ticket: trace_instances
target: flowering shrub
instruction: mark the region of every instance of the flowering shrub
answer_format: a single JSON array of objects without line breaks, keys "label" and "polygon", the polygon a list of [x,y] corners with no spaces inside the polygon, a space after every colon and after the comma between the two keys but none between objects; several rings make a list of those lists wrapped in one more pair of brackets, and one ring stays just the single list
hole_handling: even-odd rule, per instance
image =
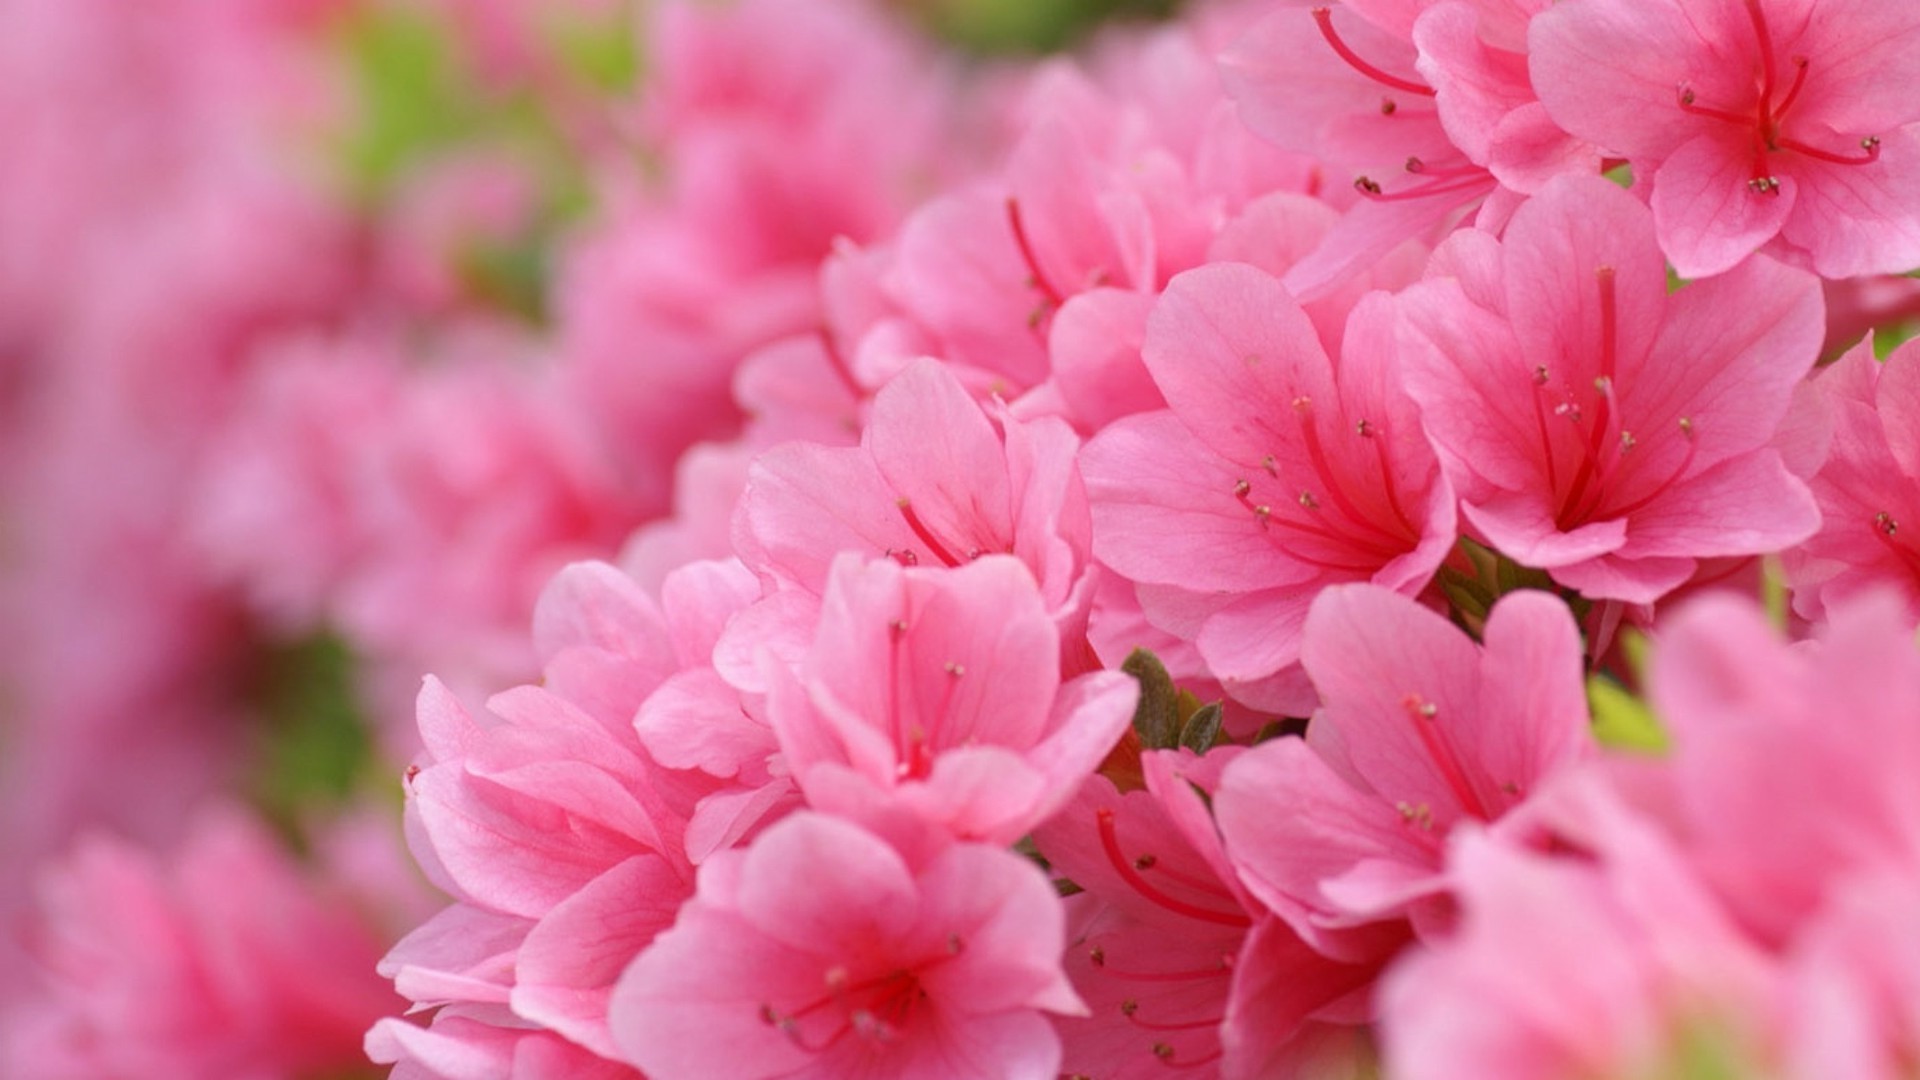
[{"label": "flowering shrub", "polygon": [[1920,6],[1869,0],[1196,0],[1156,24],[1113,24],[1050,57],[970,57],[926,28],[988,17],[958,0],[151,0],[0,0],[0,926],[0,1074],[32,1080],[1016,1078],[1898,1080],[1920,1067],[1920,396]]}]

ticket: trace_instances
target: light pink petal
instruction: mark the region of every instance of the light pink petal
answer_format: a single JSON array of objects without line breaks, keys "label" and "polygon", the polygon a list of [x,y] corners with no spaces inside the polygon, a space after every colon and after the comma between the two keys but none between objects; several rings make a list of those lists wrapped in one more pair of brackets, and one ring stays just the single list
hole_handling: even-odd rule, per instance
[{"label": "light pink petal", "polygon": [[[754,1004],[786,988],[798,1001],[818,986],[825,965],[811,949],[790,947],[761,935],[735,915],[690,905],[673,928],[656,939],[622,975],[609,1002],[608,1021],[623,1058],[653,1076],[751,1080],[783,1075],[805,1068],[813,1057],[776,1026],[767,1024]],[[804,986],[810,974],[815,986]]]},{"label": "light pink petal", "polygon": [[1309,744],[1318,742],[1317,726],[1336,732],[1347,768],[1389,805],[1427,806],[1437,827],[1449,826],[1464,808],[1456,781],[1468,784],[1479,808],[1492,813],[1503,803],[1501,784],[1530,781],[1531,776],[1490,771],[1493,765],[1519,767],[1519,760],[1483,762],[1476,748],[1510,733],[1491,731],[1519,719],[1544,721],[1550,718],[1517,718],[1488,714],[1480,694],[1480,655],[1470,639],[1440,615],[1401,595],[1372,586],[1354,585],[1328,588],[1313,602],[1302,659],[1324,703],[1309,726]]},{"label": "light pink petal", "polygon": [[1065,946],[1065,915],[1058,896],[1042,872],[1026,859],[994,847],[959,843],[942,852],[920,875],[923,926],[941,936],[961,934],[963,946],[955,961],[928,968],[921,977],[926,992],[956,1012],[981,1015],[1021,1008],[1041,1008],[1073,1014],[1085,1011],[1061,971],[1059,957]]},{"label": "light pink petal", "polygon": [[1556,582],[1591,598],[1619,600],[1626,603],[1650,604],[1694,578],[1699,566],[1695,559],[1680,556],[1628,558],[1605,555],[1590,560],[1552,568],[1551,573]]},{"label": "light pink petal", "polygon": [[1727,461],[1671,487],[1664,496],[1633,515],[1627,543],[1617,552],[1623,559],[1650,556],[1701,557],[1756,554],[1788,548],[1812,535],[1820,523],[1819,511],[1804,482],[1791,474],[1776,451],[1762,450]]},{"label": "light pink petal", "polygon": [[1527,31],[1530,80],[1553,120],[1566,130],[1615,154],[1660,159],[1691,137],[1699,127],[1678,109],[1678,83],[1687,78],[1705,100],[1732,100],[1731,95],[1715,95],[1722,85],[1705,81],[1725,65],[1706,47],[1678,3],[1659,2],[1639,4],[1595,3],[1554,5],[1533,18]]},{"label": "light pink petal", "polygon": [[1285,422],[1274,410],[1301,395],[1325,395],[1333,380],[1331,364],[1307,315],[1274,277],[1254,267],[1237,264],[1212,264],[1181,274],[1170,283],[1149,319],[1144,359],[1176,415],[1207,421],[1193,433],[1227,459],[1244,464],[1257,463],[1285,438],[1275,436],[1275,425]]},{"label": "light pink petal", "polygon": [[982,558],[943,577],[920,606],[905,636],[905,659],[896,721],[910,729],[916,724],[944,747],[978,743],[1024,748],[1036,743],[1046,728],[1048,707],[1058,687],[1058,635],[1027,568],[1008,556]]},{"label": "light pink petal", "polygon": [[763,761],[778,745],[770,726],[744,713],[740,694],[710,668],[696,668],[676,674],[644,702],[634,722],[639,738],[656,762],[669,769],[697,769],[717,777],[733,777],[746,765]]},{"label": "light pink petal", "polygon": [[1491,48],[1482,40],[1477,10],[1464,0],[1452,0],[1426,8],[1410,34],[1421,53],[1417,65],[1426,82],[1435,89],[1440,118],[1454,144],[1473,161],[1484,166],[1489,162],[1488,137],[1505,115],[1534,99],[1523,54]]},{"label": "light pink petal", "polygon": [[1076,295],[1060,308],[1049,329],[1049,352],[1053,359],[1053,376],[1062,397],[1073,411],[1074,418],[1086,430],[1096,430],[1121,417],[1164,407],[1164,400],[1140,358],[1147,318],[1154,300],[1148,293],[1101,287]]},{"label": "light pink petal", "polygon": [[1207,448],[1170,411],[1125,418],[1095,437],[1082,451],[1081,465],[1093,511],[1094,551],[1100,560],[1128,579],[1212,590],[1237,591],[1303,581],[1315,575],[1315,569],[1280,554],[1233,492],[1246,470],[1225,462]]},{"label": "light pink petal", "polygon": [[[1254,749],[1231,763],[1213,800],[1223,840],[1245,887],[1326,955],[1351,957],[1353,941],[1327,929],[1330,924],[1391,916],[1393,905],[1360,904],[1358,908],[1331,909],[1323,890],[1343,877],[1372,869],[1387,871],[1397,883],[1382,877],[1376,885],[1383,897],[1436,875],[1441,861],[1437,839],[1406,820],[1379,798],[1361,793],[1336,776],[1312,749],[1298,739],[1278,739]],[[1275,814],[1276,805],[1288,807],[1287,813]]]},{"label": "light pink petal", "polygon": [[1261,680],[1296,664],[1300,656],[1301,638],[1314,590],[1307,588],[1261,590],[1235,600],[1206,617],[1195,642],[1213,675],[1228,685]]},{"label": "light pink petal", "polygon": [[763,823],[777,820],[805,804],[791,779],[777,778],[759,787],[727,789],[713,793],[701,799],[688,821],[685,838],[686,856],[693,864],[702,864],[715,854],[734,847]]},{"label": "light pink petal", "polygon": [[769,828],[746,853],[738,882],[737,904],[741,916],[761,934],[788,947],[827,956],[858,956],[876,939],[894,939],[912,924],[918,912],[917,889],[910,871],[898,854],[863,829],[831,818],[809,814],[789,817]]},{"label": "light pink petal", "polygon": [[[959,560],[969,559],[976,552],[1002,551],[1012,536],[1012,512],[1003,441],[975,401],[942,363],[924,358],[909,365],[876,394],[865,442],[886,484],[908,502],[920,521]],[[938,562],[934,552],[921,550],[923,561],[930,566]]]},{"label": "light pink petal", "polygon": [[407,934],[380,962],[378,973],[395,981],[395,990],[414,1002],[464,1001],[505,1003],[513,978],[513,959],[533,923],[525,919],[498,914],[462,902],[448,907]]},{"label": "light pink petal", "polygon": [[[1823,321],[1818,285],[1812,276],[1765,258],[1751,259],[1724,275],[1691,285],[1675,294],[1651,360],[1632,382],[1622,382],[1623,401],[1646,431],[1658,431],[1686,416],[1700,436],[1694,466],[1706,467],[1723,457],[1764,446],[1773,439],[1795,390],[1819,353]],[[1645,475],[1668,475],[1686,451],[1672,444],[1635,448],[1663,457],[1658,464],[1641,462]],[[1736,303],[1753,314],[1730,325],[1723,314]]]},{"label": "light pink petal", "polygon": [[1496,549],[1525,565],[1547,568],[1564,567],[1618,550],[1627,542],[1628,528],[1626,520],[1612,519],[1582,525],[1570,531],[1562,531],[1554,520],[1552,510],[1540,494],[1503,493],[1478,503],[1465,503],[1461,509],[1466,518]]},{"label": "light pink petal", "polygon": [[1314,1024],[1308,1019],[1333,1002],[1369,989],[1379,972],[1380,960],[1349,964],[1318,954],[1281,920],[1266,917],[1251,930],[1235,962],[1232,989],[1221,1026],[1222,1076],[1244,1080],[1275,1076],[1298,1077],[1302,1080],[1328,1080],[1347,1075],[1361,1075],[1374,1051],[1356,1026]]},{"label": "light pink petal", "polygon": [[542,657],[552,657],[563,649],[585,647],[620,653],[640,661],[673,656],[661,612],[634,580],[607,563],[583,562],[564,567],[544,589],[532,616],[535,647]]},{"label": "light pink petal", "polygon": [[[1791,174],[1797,187],[1793,209],[1780,231],[1780,238],[1792,248],[1807,252],[1813,269],[1825,278],[1840,278],[1879,273],[1903,273],[1920,265],[1920,192],[1911,180],[1920,168],[1920,130],[1912,126],[1880,134],[1879,159],[1867,165],[1845,165],[1796,156],[1791,159]],[[1858,156],[1862,151],[1840,135],[1814,135],[1810,139],[1844,156]]]},{"label": "light pink petal", "polygon": [[1494,607],[1482,633],[1485,647],[1481,662],[1482,706],[1491,722],[1462,733],[1467,752],[1492,775],[1519,780],[1518,798],[1539,787],[1541,779],[1591,751],[1593,744],[1585,681],[1585,648],[1579,628],[1565,602],[1545,591],[1523,590],[1503,597]]},{"label": "light pink petal", "polygon": [[1886,134],[1890,129],[1920,120],[1920,104],[1905,90],[1920,79],[1920,10],[1909,5],[1880,3],[1875,0],[1825,0],[1819,7],[1819,17],[1807,20],[1807,31],[1798,44],[1812,63],[1820,63],[1821,82],[1808,86],[1804,100],[1794,106],[1866,134]]},{"label": "light pink petal", "polygon": [[[939,199],[913,215],[899,238],[898,284],[912,307],[948,345],[951,359],[987,370],[1006,373],[1022,386],[1041,382],[1047,369],[1044,342],[1017,314],[1040,310],[1041,296],[1025,283],[1028,275],[1008,224],[1004,193],[981,191]],[[1006,313],[1016,313],[1010,325],[1003,320]],[[999,313],[1001,322],[986,316]]]},{"label": "light pink petal", "polygon": [[661,857],[645,854],[614,867],[548,913],[529,933],[516,959],[512,1007],[519,1016],[556,1032],[607,1058],[619,1057],[607,1023],[608,1002],[616,980],[643,948],[672,924],[683,900],[691,895],[692,885]]},{"label": "light pink petal", "polygon": [[1084,674],[1060,687],[1049,723],[1052,732],[1025,755],[1027,763],[1047,778],[1051,792],[1043,807],[1048,814],[1066,801],[1079,781],[1089,775],[1129,728],[1139,692],[1137,682],[1123,673],[1106,671]]},{"label": "light pink petal", "polygon": [[1597,355],[1605,330],[1601,269],[1610,270],[1614,303],[1615,379],[1627,385],[1637,378],[1667,313],[1667,279],[1651,220],[1639,202],[1625,190],[1597,176],[1560,179],[1516,212],[1504,239],[1508,315],[1515,335],[1550,370],[1589,355]]},{"label": "light pink petal", "polygon": [[[1041,816],[1038,809],[1049,796],[1048,778],[1036,771],[1017,753],[998,746],[963,746],[940,752],[924,780],[906,782],[895,788],[889,797],[903,809],[959,840],[1011,845],[1019,840]],[[822,790],[823,796],[814,802],[821,809],[864,821],[862,810],[872,809],[856,803],[834,804],[811,776],[807,777],[809,791]],[[871,827],[885,835],[885,830],[877,824]]]},{"label": "light pink petal", "polygon": [[1323,299],[1371,268],[1408,241],[1419,240],[1430,243],[1471,206],[1496,194],[1498,183],[1489,175],[1483,183],[1447,188],[1427,196],[1389,200],[1360,200],[1348,209],[1315,251],[1299,260],[1281,279],[1289,292],[1304,303]]},{"label": "light pink petal", "polygon": [[1680,277],[1699,278],[1726,272],[1776,236],[1794,209],[1802,184],[1791,174],[1779,176],[1779,188],[1765,194],[1752,191],[1752,153],[1743,136],[1730,130],[1706,132],[1685,143],[1664,160],[1654,175],[1651,204],[1662,247]]},{"label": "light pink petal", "polygon": [[[1533,388],[1525,355],[1505,318],[1469,300],[1459,281],[1443,279],[1421,283],[1396,301],[1419,339],[1401,351],[1407,391],[1420,405],[1424,423],[1453,482],[1469,505],[1492,494],[1489,488],[1517,492],[1545,485],[1544,447],[1530,405]],[[1489,253],[1477,252],[1476,265]]]},{"label": "light pink petal", "polygon": [[1593,144],[1570,135],[1551,119],[1544,105],[1534,100],[1517,108],[1503,117],[1493,132],[1489,147],[1489,168],[1505,188],[1523,194],[1535,193],[1557,176],[1599,173],[1603,163],[1602,156]]},{"label": "light pink petal", "polygon": [[762,454],[751,467],[736,518],[736,544],[748,564],[772,570],[815,595],[825,589],[827,571],[836,556],[849,550],[877,556],[891,550],[916,550],[921,546],[897,506],[898,493],[888,484],[866,450],[790,443]]},{"label": "light pink petal", "polygon": [[762,596],[760,583],[750,571],[734,559],[697,561],[682,565],[669,574],[661,586],[661,603],[677,654],[683,664],[698,664],[709,658],[727,622]]}]

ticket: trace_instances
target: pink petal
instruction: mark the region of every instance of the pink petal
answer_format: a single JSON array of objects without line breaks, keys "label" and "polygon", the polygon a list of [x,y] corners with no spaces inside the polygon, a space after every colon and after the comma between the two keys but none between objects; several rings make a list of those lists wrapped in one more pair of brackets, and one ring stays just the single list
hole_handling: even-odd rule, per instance
[{"label": "pink petal", "polygon": [[1652,210],[1661,245],[1678,274],[1686,278],[1706,277],[1727,271],[1777,235],[1793,210],[1802,185],[1793,174],[1779,175],[1779,188],[1767,193],[1757,193],[1748,186],[1752,176],[1752,150],[1742,134],[1712,130],[1687,141],[1664,160],[1653,177]]},{"label": "pink petal", "polygon": [[548,913],[529,933],[516,958],[512,1007],[517,1014],[611,1059],[619,1056],[607,1023],[608,1004],[615,981],[644,947],[673,923],[682,901],[692,893],[691,884],[660,857],[646,854],[614,867]]}]

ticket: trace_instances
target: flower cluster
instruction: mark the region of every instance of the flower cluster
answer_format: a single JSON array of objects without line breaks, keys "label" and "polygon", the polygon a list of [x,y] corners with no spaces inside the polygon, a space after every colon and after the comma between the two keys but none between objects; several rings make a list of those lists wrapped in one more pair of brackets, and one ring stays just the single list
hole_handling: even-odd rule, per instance
[{"label": "flower cluster", "polygon": [[1197,0],[1166,23],[1107,29],[1046,60],[971,60],[864,0],[278,0],[0,1],[0,700],[0,916],[25,931],[0,947],[0,1073],[30,1078],[520,1080],[912,1078],[1887,1078],[1920,1067],[1920,416],[1920,167],[1920,7],[1880,0]]}]

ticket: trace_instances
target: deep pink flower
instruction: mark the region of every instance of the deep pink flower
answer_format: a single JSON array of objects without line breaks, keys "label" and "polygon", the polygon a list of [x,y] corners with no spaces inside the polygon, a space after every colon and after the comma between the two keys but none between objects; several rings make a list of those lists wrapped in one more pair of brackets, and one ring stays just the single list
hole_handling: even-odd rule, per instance
[{"label": "deep pink flower", "polygon": [[1701,277],[1725,272],[1765,246],[1830,277],[1905,271],[1920,263],[1920,192],[1908,180],[1920,164],[1920,100],[1910,90],[1920,79],[1920,7],[1877,0],[1713,0],[1569,0],[1537,16],[1530,29],[1530,71],[1541,100],[1558,125],[1630,161],[1640,182],[1652,185],[1651,201],[1661,246],[1682,277]]},{"label": "deep pink flower", "polygon": [[615,1039],[627,1058],[657,1080],[743,1080],[861,1076],[1054,1079],[1060,1064],[1060,1045],[1043,1014],[1083,1010],[1060,968],[1065,923],[1059,900],[1043,874],[1016,854],[981,845],[956,843],[925,863],[911,864],[882,841],[851,823],[803,812],[777,823],[745,850],[718,856],[701,869],[698,894],[622,977],[611,1008]]},{"label": "deep pink flower", "polygon": [[1095,554],[1110,568],[1144,587],[1140,597],[1151,620],[1194,641],[1215,675],[1237,695],[1267,707],[1301,707],[1297,694],[1275,699],[1271,682],[1286,679],[1299,657],[1299,630],[1315,592],[1331,583],[1369,580],[1407,593],[1422,589],[1454,540],[1454,502],[1410,401],[1395,390],[1393,320],[1379,299],[1356,308],[1347,326],[1339,365],[1330,360],[1310,320],[1276,280],[1250,265],[1216,264],[1183,274],[1170,285],[1149,322],[1145,358],[1171,409],[1121,419],[1090,442],[1081,455],[1095,524]]},{"label": "deep pink flower", "polygon": [[[1374,3],[1281,7],[1251,28],[1221,59],[1223,78],[1247,125],[1282,148],[1306,154],[1319,163],[1335,188],[1326,197],[1345,211],[1340,222],[1314,252],[1291,267],[1285,278],[1288,289],[1303,300],[1315,300],[1346,282],[1405,241],[1443,232],[1464,210],[1496,194],[1499,185],[1483,157],[1477,160],[1452,138],[1433,85],[1417,67],[1413,25],[1418,4],[1391,0]],[[1484,137],[1486,114],[1447,121],[1463,131]],[[1449,100],[1481,88],[1475,78],[1451,78]],[[1456,68],[1468,50],[1464,44],[1445,56]],[[1487,203],[1510,204],[1511,194]]]},{"label": "deep pink flower", "polygon": [[1336,1055],[1342,1029],[1350,1034],[1366,1010],[1361,992],[1370,985],[1385,952],[1363,963],[1344,963],[1321,957],[1244,891],[1225,856],[1206,801],[1217,789],[1220,771],[1241,749],[1225,746],[1198,758],[1189,751],[1157,751],[1140,758],[1147,789],[1122,792],[1100,774],[1085,780],[1075,801],[1033,836],[1055,873],[1083,891],[1066,967],[1092,1015],[1057,1020],[1065,1045],[1064,1070],[1077,1075],[1147,1079],[1173,1069],[1212,1069],[1233,1078],[1288,1074],[1316,1055]]},{"label": "deep pink flower", "polygon": [[1895,350],[1884,363],[1877,361],[1869,338],[1811,380],[1810,388],[1830,434],[1825,462],[1809,482],[1823,517],[1819,532],[1785,553],[1784,562],[1798,612],[1808,618],[1819,618],[1865,592],[1890,589],[1902,597],[1911,616],[1920,621],[1920,551],[1912,531],[1920,528],[1920,345],[1909,344]]},{"label": "deep pink flower", "polygon": [[881,388],[857,449],[794,442],[764,453],[749,469],[747,489],[739,504],[736,546],[747,564],[778,582],[821,595],[836,557],[848,550],[888,557],[908,566],[956,566],[988,554],[1012,554],[1026,565],[1060,627],[1062,648],[1076,669],[1085,653],[1085,625],[1093,583],[1089,512],[1075,460],[1079,440],[1057,417],[1017,422],[1000,409],[982,409],[945,366],[929,358],[916,361]]},{"label": "deep pink flower", "polygon": [[535,613],[533,639],[546,662],[544,686],[521,686],[493,697],[484,713],[471,714],[435,680],[422,691],[418,715],[427,757],[408,772],[409,824],[416,856],[430,875],[459,901],[396,945],[381,967],[410,999],[466,1021],[428,1035],[395,1029],[375,1039],[383,1054],[431,1066],[441,1055],[467,1053],[445,1045],[470,1029],[481,1057],[500,1049],[496,1026],[552,1033],[607,1059],[618,1058],[606,1025],[606,998],[621,971],[664,928],[692,891],[695,859],[748,833],[757,820],[742,821],[738,829],[694,830],[700,800],[725,786],[713,776],[666,769],[647,753],[633,722],[637,709],[683,673],[709,664],[722,625],[758,591],[738,564],[691,564],[667,579],[658,604],[616,570],[603,564],[576,564],[554,578]]},{"label": "deep pink flower", "polygon": [[[1811,498],[1772,446],[1794,389],[1816,358],[1823,330],[1817,281],[1762,257],[1669,296],[1650,216],[1629,194],[1599,178],[1564,178],[1518,210],[1502,241],[1480,232],[1457,233],[1436,255],[1427,281],[1404,295],[1400,308],[1426,347],[1410,348],[1404,363],[1408,385],[1460,496],[1465,520],[1502,553],[1592,597],[1648,604],[1688,579],[1702,557],[1757,554],[1790,545],[1810,534],[1819,520]],[[1729,326],[1729,309],[1748,314]]]},{"label": "deep pink flower", "polygon": [[818,629],[796,671],[768,658],[769,715],[789,768],[813,807],[854,817],[882,829],[908,852],[952,838],[1011,844],[1058,809],[1126,731],[1138,692],[1131,677],[1099,670],[1062,682],[1058,632],[1028,569],[1012,558],[992,555],[953,569],[906,569],[891,560],[847,555],[835,563],[825,589]]},{"label": "deep pink flower", "polygon": [[1462,822],[1494,823],[1525,801],[1548,777],[1590,751],[1581,640],[1563,602],[1537,590],[1512,593],[1496,604],[1486,624],[1484,649],[1439,615],[1397,594],[1370,585],[1328,589],[1315,603],[1306,628],[1305,665],[1324,704],[1309,722],[1306,739],[1280,739],[1258,746],[1228,767],[1214,805],[1228,853],[1247,888],[1312,943],[1335,956],[1352,956],[1353,928],[1409,918],[1424,934],[1446,913],[1433,899],[1448,888],[1442,852],[1446,835]]}]

